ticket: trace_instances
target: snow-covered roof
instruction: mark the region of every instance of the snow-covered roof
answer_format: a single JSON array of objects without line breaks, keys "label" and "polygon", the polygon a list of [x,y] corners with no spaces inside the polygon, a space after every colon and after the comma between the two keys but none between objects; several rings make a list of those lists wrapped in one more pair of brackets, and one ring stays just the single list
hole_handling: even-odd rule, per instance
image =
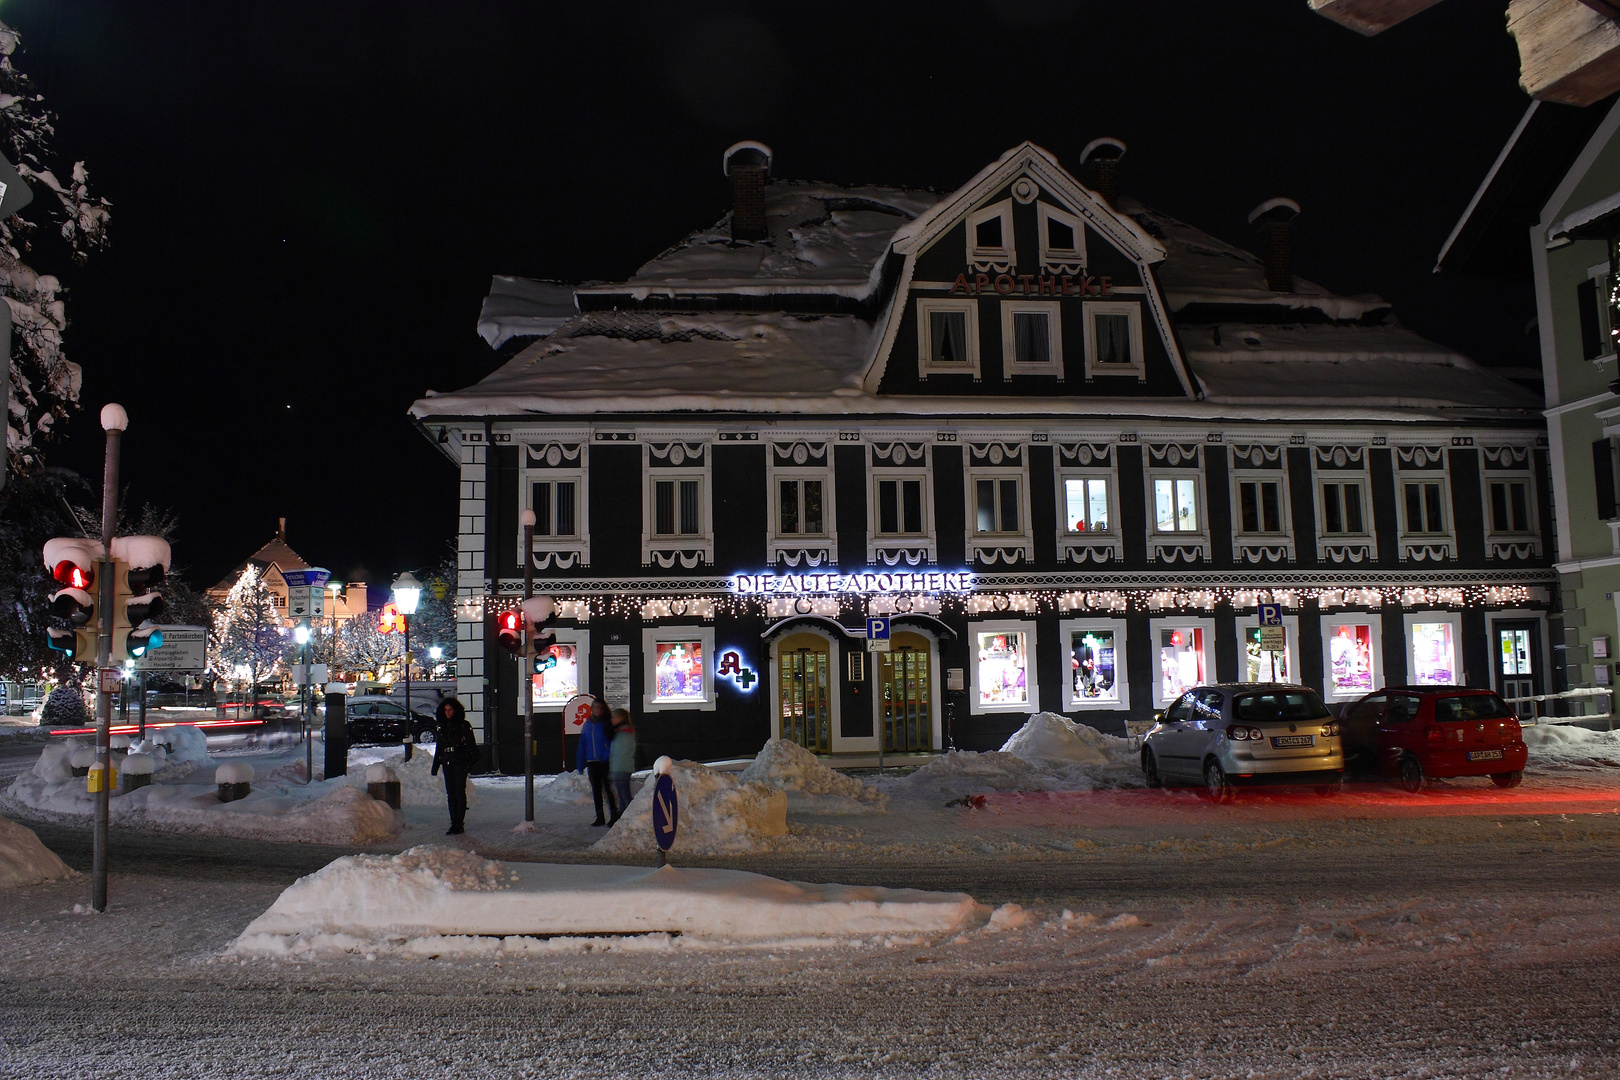
[{"label": "snow-covered roof", "polygon": [[1264,261],[1255,255],[1123,195],[1115,201],[1118,208],[1139,223],[1165,247],[1167,257],[1154,268],[1172,314],[1195,304],[1228,305],[1256,305],[1318,311],[1334,320],[1357,320],[1369,313],[1391,307],[1387,301],[1375,296],[1346,297],[1333,294],[1322,286],[1295,276],[1293,293],[1278,293],[1267,287]]},{"label": "snow-covered roof", "polygon": [[1537,404],[1525,388],[1482,368],[1464,356],[1394,325],[1349,326],[1325,324],[1255,325],[1224,323],[1215,326],[1182,329],[1184,350],[1208,400],[1220,402],[1318,404],[1344,401],[1366,406],[1429,408],[1479,407],[1523,410]]},{"label": "snow-covered roof", "polygon": [[883,258],[896,231],[935,203],[939,197],[933,192],[874,186],[846,187],[827,183],[774,180],[766,185],[764,193],[768,238],[762,241],[732,240],[729,214],[708,228],[698,230],[641,267],[626,283],[582,287],[580,295],[676,296],[720,292],[768,295],[785,291],[867,299],[877,289]]},{"label": "snow-covered roof", "polygon": [[526,336],[544,336],[551,333],[577,312],[573,286],[557,282],[501,275],[494,275],[490,292],[483,302],[476,330],[492,348],[498,348],[511,338]]}]

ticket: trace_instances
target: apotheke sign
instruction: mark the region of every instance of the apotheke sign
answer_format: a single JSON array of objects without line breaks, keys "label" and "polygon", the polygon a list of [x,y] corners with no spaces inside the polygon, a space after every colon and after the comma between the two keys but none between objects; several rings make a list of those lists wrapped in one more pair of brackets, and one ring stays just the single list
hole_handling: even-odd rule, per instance
[{"label": "apotheke sign", "polygon": [[732,576],[731,591],[743,595],[782,595],[849,594],[872,595],[912,593],[971,593],[975,590],[976,574],[965,572],[915,572],[840,574],[834,573],[808,574],[776,574],[766,573]]}]

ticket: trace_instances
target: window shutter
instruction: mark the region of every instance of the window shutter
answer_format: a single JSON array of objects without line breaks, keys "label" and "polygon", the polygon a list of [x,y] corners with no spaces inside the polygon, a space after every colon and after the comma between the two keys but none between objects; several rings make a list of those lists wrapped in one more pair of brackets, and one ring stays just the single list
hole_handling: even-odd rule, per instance
[{"label": "window shutter", "polygon": [[1612,520],[1616,515],[1616,498],[1612,442],[1608,439],[1600,439],[1593,442],[1593,461],[1598,513],[1599,517],[1604,520]]},{"label": "window shutter", "polygon": [[1577,286],[1579,321],[1584,359],[1592,360],[1605,354],[1607,347],[1601,325],[1597,279],[1588,279]]}]

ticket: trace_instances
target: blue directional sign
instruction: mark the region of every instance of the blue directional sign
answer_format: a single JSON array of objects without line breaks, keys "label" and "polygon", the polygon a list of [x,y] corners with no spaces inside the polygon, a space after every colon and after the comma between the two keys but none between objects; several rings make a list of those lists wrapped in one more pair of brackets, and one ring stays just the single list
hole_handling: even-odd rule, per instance
[{"label": "blue directional sign", "polygon": [[1258,605],[1258,626],[1283,626],[1283,605],[1262,603]]},{"label": "blue directional sign", "polygon": [[890,636],[890,619],[886,617],[868,617],[867,622],[867,639],[872,640],[887,640]]},{"label": "blue directional sign", "polygon": [[667,774],[657,776],[655,784],[652,813],[655,838],[660,850],[668,852],[674,843],[678,826],[678,802],[672,777]]}]

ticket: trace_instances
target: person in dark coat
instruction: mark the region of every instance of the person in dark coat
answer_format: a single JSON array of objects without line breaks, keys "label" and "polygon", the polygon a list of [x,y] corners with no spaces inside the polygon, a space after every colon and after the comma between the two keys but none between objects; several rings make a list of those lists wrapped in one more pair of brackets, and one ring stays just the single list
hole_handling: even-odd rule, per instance
[{"label": "person in dark coat", "polygon": [[605,793],[609,811],[616,820],[618,816],[617,801],[608,781],[609,764],[611,756],[611,721],[608,706],[599,699],[594,699],[590,718],[582,727],[577,753],[576,771],[588,774],[591,783],[596,815],[593,827],[608,824],[603,812],[603,802]]},{"label": "person in dark coat", "polygon": [[467,805],[466,787],[470,772],[479,759],[480,753],[474,732],[465,718],[465,710],[457,698],[449,697],[440,701],[436,709],[437,729],[436,748],[431,770],[433,776],[443,768],[450,821],[447,835],[464,834],[464,821]]}]

